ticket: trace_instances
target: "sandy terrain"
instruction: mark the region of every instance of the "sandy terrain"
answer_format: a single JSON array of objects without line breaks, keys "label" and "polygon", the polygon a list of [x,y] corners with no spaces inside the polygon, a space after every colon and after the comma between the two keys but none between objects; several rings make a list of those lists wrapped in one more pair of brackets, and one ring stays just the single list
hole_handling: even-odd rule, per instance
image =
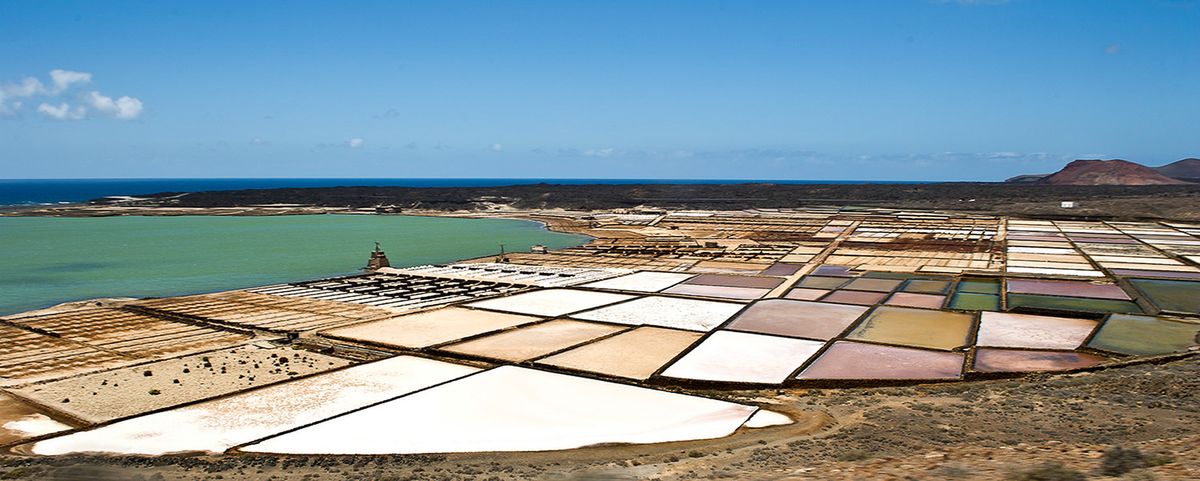
[{"label": "sandy terrain", "polygon": [[165,360],[12,389],[13,393],[88,423],[97,423],[242,390],[348,365],[349,361],[319,354],[286,348],[265,349],[249,345],[235,348]]}]

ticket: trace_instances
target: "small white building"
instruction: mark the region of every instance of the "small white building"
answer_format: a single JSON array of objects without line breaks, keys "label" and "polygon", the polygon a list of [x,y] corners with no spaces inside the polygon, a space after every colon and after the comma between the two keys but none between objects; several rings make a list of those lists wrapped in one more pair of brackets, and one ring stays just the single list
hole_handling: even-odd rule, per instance
[{"label": "small white building", "polygon": [[1076,202],[1072,201],[1062,201],[1060,204],[1062,208],[1075,208],[1076,206]]}]

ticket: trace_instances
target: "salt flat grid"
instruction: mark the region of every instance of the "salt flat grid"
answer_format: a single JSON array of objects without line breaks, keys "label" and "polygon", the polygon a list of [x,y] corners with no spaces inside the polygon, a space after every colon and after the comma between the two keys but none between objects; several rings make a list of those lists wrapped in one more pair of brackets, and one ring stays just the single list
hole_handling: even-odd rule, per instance
[{"label": "salt flat grid", "polygon": [[[462,382],[501,370],[503,378],[537,392],[597,388],[590,381],[639,389],[644,385],[667,384],[683,389],[770,385],[838,386],[842,383],[960,381],[998,375],[1087,369],[1117,360],[1182,352],[1194,345],[1200,326],[1200,226],[1166,222],[1107,222],[1000,218],[947,212],[908,212],[874,208],[815,208],[725,213],[698,212],[597,216],[587,224],[614,234],[585,246],[546,253],[513,253],[505,265],[483,259],[444,266],[426,266],[203,295],[135,301],[125,307],[0,319],[0,365],[0,386],[47,379],[72,379],[96,370],[162,359],[170,361],[192,350],[250,341],[266,332],[299,337],[295,345],[332,346],[375,356],[416,355],[503,367],[463,378]],[[368,410],[425,426],[402,409],[381,409],[412,397],[431,403],[457,381],[342,417],[269,439],[248,448],[276,452],[447,452],[477,449],[564,449],[583,442],[654,442],[622,430],[642,414],[614,416],[610,427],[578,422],[566,411],[547,414],[577,434],[551,427],[531,406],[506,406],[491,413],[511,420],[437,420],[468,440],[456,446],[449,433],[429,446],[413,446],[371,434],[363,443],[334,448],[322,437],[359,429],[377,433]],[[692,430],[666,424],[656,426],[682,440],[731,433],[744,419]],[[505,431],[522,429],[573,439],[558,445]],[[506,403],[515,395],[498,381],[479,384]]]}]

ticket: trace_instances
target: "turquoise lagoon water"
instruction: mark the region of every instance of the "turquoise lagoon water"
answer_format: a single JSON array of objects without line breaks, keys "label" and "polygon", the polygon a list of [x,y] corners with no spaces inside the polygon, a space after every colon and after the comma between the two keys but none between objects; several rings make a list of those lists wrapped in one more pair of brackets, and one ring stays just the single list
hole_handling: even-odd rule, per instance
[{"label": "turquoise lagoon water", "polygon": [[538,223],[517,220],[358,215],[303,215],[267,217],[225,217],[203,216],[157,217],[57,218],[0,217],[0,315],[49,306],[62,302],[102,297],[150,297],[217,291],[355,273],[366,263],[375,241],[381,242],[394,267],[446,262],[494,254],[503,243],[508,251],[526,251],[536,243],[557,249],[586,243],[587,237],[548,231]]}]

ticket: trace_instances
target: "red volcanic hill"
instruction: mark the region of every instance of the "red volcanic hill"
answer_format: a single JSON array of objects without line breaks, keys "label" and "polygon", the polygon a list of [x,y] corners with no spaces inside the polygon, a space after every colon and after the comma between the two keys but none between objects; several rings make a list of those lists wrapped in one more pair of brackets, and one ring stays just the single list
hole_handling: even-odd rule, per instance
[{"label": "red volcanic hill", "polygon": [[1040,184],[1059,185],[1153,185],[1186,184],[1189,183],[1168,177],[1151,168],[1124,160],[1116,159],[1114,160],[1075,160],[1056,173],[1046,176],[1036,182]]},{"label": "red volcanic hill", "polygon": [[1194,158],[1188,158],[1155,168],[1156,171],[1166,176],[1176,179],[1185,179],[1189,180],[1200,179],[1200,159]]}]

